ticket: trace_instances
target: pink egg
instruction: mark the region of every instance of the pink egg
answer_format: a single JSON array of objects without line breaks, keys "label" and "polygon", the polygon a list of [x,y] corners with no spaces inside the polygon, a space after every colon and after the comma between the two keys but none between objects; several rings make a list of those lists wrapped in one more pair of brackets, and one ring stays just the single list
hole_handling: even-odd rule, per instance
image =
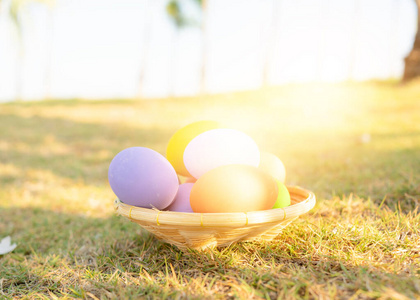
[{"label": "pink egg", "polygon": [[192,188],[194,184],[192,183],[185,183],[180,185],[177,193],[174,200],[173,201],[170,206],[167,207],[166,210],[178,212],[190,212],[192,213],[193,211],[190,204],[190,193]]}]

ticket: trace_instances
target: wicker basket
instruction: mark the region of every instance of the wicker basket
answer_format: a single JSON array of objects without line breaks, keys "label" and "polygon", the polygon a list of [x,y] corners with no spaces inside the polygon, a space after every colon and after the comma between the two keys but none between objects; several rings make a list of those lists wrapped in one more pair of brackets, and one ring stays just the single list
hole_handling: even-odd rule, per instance
[{"label": "wicker basket", "polygon": [[193,249],[202,250],[209,247],[222,246],[227,246],[235,242],[243,241],[262,240],[271,240],[277,236],[281,231],[285,227],[299,216],[307,212],[313,208],[316,202],[314,193],[298,187],[290,187],[289,185],[288,189],[291,196],[291,205],[285,208],[276,209],[261,211],[256,211],[245,213],[183,213],[142,208],[129,205],[123,203],[117,199],[114,203],[114,207],[118,214],[123,216],[138,224],[155,235],[158,239],[176,246],[183,251],[188,248]]}]

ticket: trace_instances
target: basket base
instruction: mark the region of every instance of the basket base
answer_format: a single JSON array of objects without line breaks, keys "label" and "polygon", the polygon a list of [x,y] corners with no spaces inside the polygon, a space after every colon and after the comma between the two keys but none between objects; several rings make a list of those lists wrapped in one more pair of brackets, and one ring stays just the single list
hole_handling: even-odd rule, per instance
[{"label": "basket base", "polygon": [[[273,223],[272,226],[266,226],[262,228],[257,228],[254,226],[240,227],[233,229],[230,227],[222,228],[218,228],[218,230],[204,230],[200,227],[195,231],[190,229],[188,230],[176,230],[176,235],[173,229],[162,230],[162,226],[149,226],[142,224],[136,220],[133,220],[155,236],[159,240],[171,244],[184,251],[188,249],[192,249],[201,251],[209,248],[224,247],[229,246],[235,242],[252,241],[271,241],[288,225],[297,218],[291,218],[279,223],[277,222]],[[179,241],[174,239],[174,235],[180,237]]]}]

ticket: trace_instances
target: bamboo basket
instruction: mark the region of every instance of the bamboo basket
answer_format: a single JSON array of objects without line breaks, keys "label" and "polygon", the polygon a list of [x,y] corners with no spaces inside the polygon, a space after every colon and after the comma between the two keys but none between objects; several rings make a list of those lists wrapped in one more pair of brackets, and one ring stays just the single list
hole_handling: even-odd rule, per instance
[{"label": "bamboo basket", "polygon": [[154,234],[158,239],[176,246],[182,250],[191,249],[202,250],[210,247],[227,246],[235,242],[245,241],[262,240],[269,241],[275,238],[281,231],[284,228],[299,216],[311,210],[314,206],[316,201],[314,193],[299,187],[291,186],[287,186],[291,197],[291,205],[287,207],[262,211],[256,211],[245,213],[183,213],[143,208],[127,205],[116,199],[114,205],[117,214],[121,215],[138,224],[148,231]]}]

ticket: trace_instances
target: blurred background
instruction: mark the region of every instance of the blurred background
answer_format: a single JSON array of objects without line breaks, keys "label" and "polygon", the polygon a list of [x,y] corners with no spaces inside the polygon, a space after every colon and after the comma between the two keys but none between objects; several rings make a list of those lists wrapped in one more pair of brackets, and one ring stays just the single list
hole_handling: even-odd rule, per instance
[{"label": "blurred background", "polygon": [[116,98],[156,98],[218,93],[256,89],[267,86],[307,82],[328,82],[400,79],[415,77],[419,71],[417,58],[407,62],[414,66],[405,76],[405,58],[412,51],[417,29],[417,5],[415,0],[344,0],[340,1],[322,0],[231,0],[227,1],[215,0],[88,0],[0,0],[0,101],[81,98],[93,99]]}]

